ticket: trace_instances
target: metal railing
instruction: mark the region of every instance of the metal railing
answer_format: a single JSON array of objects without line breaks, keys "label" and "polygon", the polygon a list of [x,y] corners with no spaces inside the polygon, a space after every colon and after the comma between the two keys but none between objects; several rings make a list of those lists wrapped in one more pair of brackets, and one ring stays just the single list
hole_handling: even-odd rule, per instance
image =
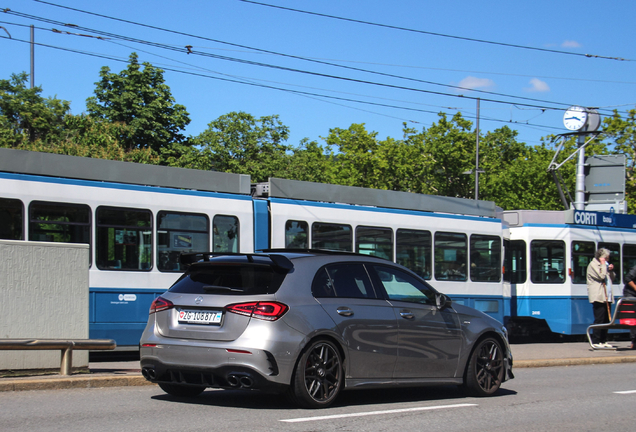
[{"label": "metal railing", "polygon": [[61,350],[61,358],[60,375],[71,375],[72,361],[72,356],[73,350],[113,350],[117,347],[115,341],[111,339],[0,339],[0,350]]}]

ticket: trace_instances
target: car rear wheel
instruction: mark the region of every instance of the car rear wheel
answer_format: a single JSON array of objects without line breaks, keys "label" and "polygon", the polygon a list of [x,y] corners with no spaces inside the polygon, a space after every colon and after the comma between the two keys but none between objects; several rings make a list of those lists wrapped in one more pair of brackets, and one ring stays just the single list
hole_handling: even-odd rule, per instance
[{"label": "car rear wheel", "polygon": [[332,342],[325,340],[318,340],[311,343],[302,353],[297,364],[292,380],[290,392],[293,400],[302,407],[311,408],[324,408],[332,404],[340,392],[343,385],[343,372],[341,356],[338,349]]},{"label": "car rear wheel", "polygon": [[473,396],[488,396],[493,394],[500,388],[504,375],[504,354],[500,343],[495,338],[487,338],[480,341],[474,349],[468,364],[465,375],[464,386],[467,392]]},{"label": "car rear wheel", "polygon": [[203,392],[207,388],[202,386],[184,385],[164,383],[158,383],[159,387],[165,392],[173,396],[184,397],[192,397],[197,396]]}]

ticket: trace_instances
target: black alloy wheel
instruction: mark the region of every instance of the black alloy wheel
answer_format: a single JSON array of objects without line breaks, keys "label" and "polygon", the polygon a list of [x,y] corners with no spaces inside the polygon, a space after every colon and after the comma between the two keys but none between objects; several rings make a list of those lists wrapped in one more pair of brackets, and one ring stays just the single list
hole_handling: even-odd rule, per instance
[{"label": "black alloy wheel", "polygon": [[504,377],[504,353],[502,348],[500,342],[493,338],[487,338],[480,341],[475,348],[469,361],[466,372],[464,385],[468,393],[473,396],[488,396],[494,394],[500,387]]},{"label": "black alloy wheel", "polygon": [[332,404],[340,392],[343,384],[343,371],[341,357],[337,348],[332,342],[325,340],[318,340],[311,343],[302,353],[296,367],[291,388],[292,397],[296,403],[307,408],[323,408]]}]

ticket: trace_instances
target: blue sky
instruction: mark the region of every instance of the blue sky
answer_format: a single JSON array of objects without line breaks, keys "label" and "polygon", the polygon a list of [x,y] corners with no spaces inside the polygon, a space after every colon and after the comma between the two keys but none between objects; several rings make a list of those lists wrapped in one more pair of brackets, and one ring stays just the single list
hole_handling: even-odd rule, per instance
[{"label": "blue sky", "polygon": [[[8,79],[12,73],[30,70],[29,25],[35,25],[35,43],[35,56],[35,84],[43,88],[42,95],[69,100],[74,114],[85,112],[85,100],[93,94],[102,65],[117,73],[124,69],[131,52],[165,71],[164,77],[177,103],[186,106],[192,120],[184,133],[195,136],[205,130],[209,122],[232,111],[244,111],[258,117],[277,114],[290,131],[289,144],[296,145],[302,139],[322,141],[333,127],[347,128],[354,123],[363,123],[381,139],[402,137],[402,123],[419,130],[430,127],[440,111],[452,116],[456,111],[475,122],[477,101],[480,97],[480,130],[485,133],[507,125],[519,132],[519,140],[535,146],[547,135],[567,132],[562,123],[564,110],[572,104],[598,108],[603,116],[617,109],[622,113],[636,107],[636,1],[620,0],[605,4],[586,0],[574,2],[539,0],[532,2],[511,1],[345,0],[260,0],[260,4],[238,0],[134,0],[87,1],[67,0],[0,0],[0,22],[0,79]],[[110,33],[100,39],[86,35],[98,36],[93,31]],[[185,46],[192,46],[192,54],[185,53]],[[60,26],[60,22],[80,27]],[[311,14],[281,8],[299,9]]]}]

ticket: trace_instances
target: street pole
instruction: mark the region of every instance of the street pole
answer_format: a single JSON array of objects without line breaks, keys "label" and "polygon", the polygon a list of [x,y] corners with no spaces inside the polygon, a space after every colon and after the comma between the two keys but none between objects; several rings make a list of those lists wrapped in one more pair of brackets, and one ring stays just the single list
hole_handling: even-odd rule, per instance
[{"label": "street pole", "polygon": [[34,87],[34,27],[35,26],[31,25],[30,30],[30,60],[31,58],[30,67],[30,88],[33,89]]},{"label": "street pole", "polygon": [[478,200],[479,194],[479,139],[480,131],[479,127],[480,113],[480,100],[481,99],[477,98],[477,109],[476,132],[476,152],[475,175],[475,200]]}]

